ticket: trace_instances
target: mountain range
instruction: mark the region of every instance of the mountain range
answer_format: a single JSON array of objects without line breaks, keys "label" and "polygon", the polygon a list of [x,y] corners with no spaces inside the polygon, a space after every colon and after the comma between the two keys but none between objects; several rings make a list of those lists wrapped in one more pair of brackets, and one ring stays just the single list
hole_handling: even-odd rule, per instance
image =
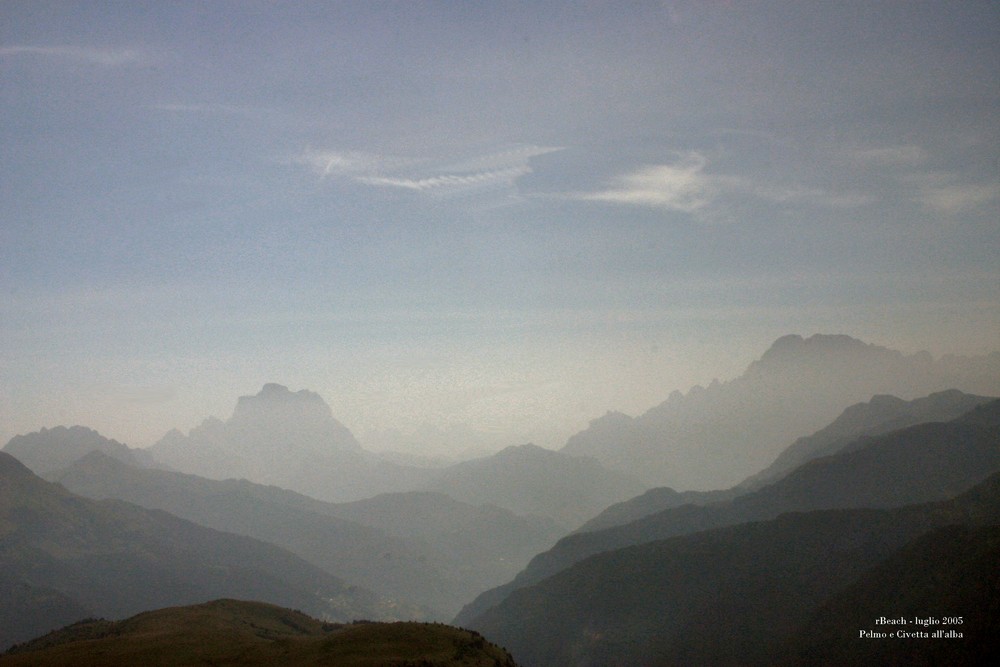
[{"label": "mountain range", "polygon": [[326,503],[297,493],[244,480],[215,480],[174,472],[133,467],[93,451],[67,469],[49,477],[72,492],[94,499],[113,498],[168,512],[207,527],[249,536],[281,546],[307,561],[350,582],[371,589],[396,606],[408,618],[448,619],[476,594],[510,579],[535,553],[550,546],[564,532],[551,520],[519,516],[495,506],[465,504],[442,494],[427,492],[388,494],[346,504]]},{"label": "mountain range", "polygon": [[160,465],[148,451],[131,448],[124,444],[112,439],[108,439],[92,429],[81,426],[59,426],[52,428],[43,428],[39,431],[13,437],[2,450],[15,457],[39,476],[69,467],[76,461],[92,451],[98,451],[112,458],[137,467],[152,467]]},{"label": "mountain range", "polygon": [[988,397],[968,394],[955,390],[947,390],[907,402],[892,395],[877,395],[866,401],[848,407],[833,422],[811,435],[799,438],[780,454],[770,466],[728,489],[709,491],[692,491],[678,492],[668,487],[657,487],[629,500],[614,504],[581,526],[580,531],[597,530],[625,524],[653,513],[687,504],[703,505],[730,499],[775,481],[809,460],[834,453],[866,437],[876,436],[907,426],[936,421],[950,421],[966,414],[974,408],[995,399]]},{"label": "mountain range", "polygon": [[[55,655],[79,649],[72,638],[128,635],[119,619],[146,610],[222,598],[254,599],[306,611],[328,625],[355,618],[448,620],[483,632],[528,665],[683,664],[822,664],[828,655],[842,663],[915,664],[977,662],[997,652],[985,633],[995,627],[999,582],[992,568],[1000,541],[1000,427],[1000,390],[1000,354],[969,358],[906,355],[843,336],[788,336],[780,339],[738,378],[672,396],[638,418],[610,412],[555,452],[526,443],[446,466],[397,452],[388,459],[365,449],[319,395],[272,384],[239,399],[229,420],[209,419],[186,435],[173,430],[149,450],[135,450],[82,426],[51,428],[13,438],[0,454],[0,649],[83,617],[105,616],[49,638]],[[969,607],[986,610],[971,620],[961,651],[902,642],[880,647],[842,639],[872,628],[874,615],[958,614]],[[215,624],[219,612],[268,628],[288,610],[237,609],[227,600],[190,612]],[[332,625],[311,639],[283,637],[276,644],[326,642]],[[247,656],[275,648],[246,644]],[[476,635],[451,642],[481,647]]]},{"label": "mountain range", "polygon": [[975,358],[945,357],[935,361],[927,352],[908,355],[842,335],[815,335],[808,338],[792,335],[780,338],[738,378],[674,394],[636,418],[615,411],[591,422],[587,429],[569,438],[562,452],[594,457],[605,466],[637,475],[650,487],[666,486],[679,490],[707,490],[728,488],[769,465],[787,444],[803,434],[814,432],[831,422],[845,408],[879,394],[891,394],[907,400],[950,388],[987,395],[1000,395],[1000,352]]},{"label": "mountain range", "polygon": [[176,470],[213,479],[239,478],[289,489],[329,502],[347,502],[390,492],[429,491],[445,493],[460,501],[493,504],[519,514],[534,514],[555,519],[570,530],[610,504],[632,497],[647,487],[633,475],[607,469],[594,459],[548,450],[532,445],[513,446],[495,454],[442,467],[415,466],[387,461],[361,447],[349,430],[333,418],[330,408],[317,394],[303,390],[294,393],[282,385],[266,384],[257,395],[241,397],[231,418],[224,422],[212,417],[186,435],[174,430],[149,449],[155,459]]},{"label": "mountain range", "polygon": [[156,460],[176,470],[214,479],[240,478],[293,490],[324,500],[344,501],[415,485],[424,475],[424,471],[388,463],[365,451],[348,428],[335,419],[329,406],[318,394],[305,390],[294,392],[279,384],[270,383],[264,385],[259,393],[240,397],[231,417],[225,421],[210,417],[186,435],[174,429],[148,449]]},{"label": "mountain range", "polygon": [[590,556],[648,542],[746,522],[774,519],[782,513],[839,508],[886,508],[948,498],[976,484],[1000,468],[1000,400],[993,400],[948,423],[931,422],[856,441],[835,454],[810,461],[775,482],[733,498],[703,505],[687,504],[653,513],[626,524],[568,535],[548,551],[537,555],[513,581],[483,594],[464,608],[454,621],[460,625],[469,624],[518,590],[537,583]]}]

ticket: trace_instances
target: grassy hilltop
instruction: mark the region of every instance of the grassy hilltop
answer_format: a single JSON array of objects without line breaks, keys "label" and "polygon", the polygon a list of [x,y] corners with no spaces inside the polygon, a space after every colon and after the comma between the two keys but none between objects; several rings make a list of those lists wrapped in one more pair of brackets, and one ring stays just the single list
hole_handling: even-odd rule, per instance
[{"label": "grassy hilltop", "polygon": [[151,611],[120,621],[91,620],[80,622],[18,646],[0,658],[3,667],[19,665],[99,665],[106,666],[142,664],[148,666],[204,664],[223,665],[336,665],[340,667],[386,667],[449,666],[516,667],[511,655],[472,632],[445,625],[409,622],[389,623],[359,622],[348,624],[324,623],[300,612],[265,603],[218,599],[204,604]]}]

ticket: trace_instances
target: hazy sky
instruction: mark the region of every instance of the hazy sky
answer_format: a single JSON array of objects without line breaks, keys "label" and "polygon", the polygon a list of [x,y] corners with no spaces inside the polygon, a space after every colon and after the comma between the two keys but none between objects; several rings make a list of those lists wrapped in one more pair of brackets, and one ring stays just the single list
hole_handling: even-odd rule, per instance
[{"label": "hazy sky", "polygon": [[0,437],[60,424],[85,424],[135,447],[149,445],[174,425],[186,431],[210,415],[229,417],[238,395],[256,393],[266,381],[318,391],[359,438],[369,429],[464,423],[511,440],[555,446],[610,408],[635,414],[694,384],[735,377],[780,334],[844,333],[909,352],[978,353],[1000,348],[1000,8],[997,2],[367,2],[59,2],[1,0],[0,22]]}]

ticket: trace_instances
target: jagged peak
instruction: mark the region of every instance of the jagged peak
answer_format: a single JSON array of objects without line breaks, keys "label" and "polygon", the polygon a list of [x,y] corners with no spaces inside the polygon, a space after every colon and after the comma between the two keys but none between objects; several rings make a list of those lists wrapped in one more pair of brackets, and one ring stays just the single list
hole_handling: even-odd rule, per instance
[{"label": "jagged peak", "polygon": [[815,334],[806,338],[795,333],[778,338],[762,356],[761,360],[793,354],[806,350],[834,350],[865,349],[877,347],[845,334]]},{"label": "jagged peak", "polygon": [[260,391],[256,395],[250,396],[240,396],[239,401],[258,399],[275,400],[299,400],[318,401],[323,402],[323,399],[317,393],[304,389],[293,392],[286,386],[276,383],[265,383]]},{"label": "jagged peak", "polygon": [[533,443],[527,443],[519,445],[511,445],[506,447],[495,454],[496,458],[523,455],[530,455],[542,452],[550,452],[553,450],[548,450]]},{"label": "jagged peak", "polygon": [[302,410],[325,419],[332,419],[332,411],[330,407],[319,394],[305,389],[293,392],[283,385],[275,383],[266,383],[256,395],[239,396],[233,416],[234,421],[244,417],[253,416],[262,411],[282,410],[287,409]]}]

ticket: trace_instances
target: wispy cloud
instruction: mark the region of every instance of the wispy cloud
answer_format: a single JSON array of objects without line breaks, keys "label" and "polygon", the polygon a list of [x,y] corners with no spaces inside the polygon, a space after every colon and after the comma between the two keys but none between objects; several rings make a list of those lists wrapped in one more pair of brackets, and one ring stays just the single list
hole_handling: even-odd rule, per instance
[{"label": "wispy cloud", "polygon": [[692,213],[706,207],[715,196],[712,180],[703,173],[708,160],[696,152],[685,153],[676,164],[648,165],[614,179],[609,188],[595,192],[582,194],[579,198],[583,200],[635,205]]},{"label": "wispy cloud", "polygon": [[678,154],[675,162],[667,164],[646,165],[612,179],[608,187],[592,192],[574,193],[571,197],[580,200],[648,207],[691,214],[704,220],[730,218],[717,210],[725,199],[740,196],[781,204],[805,204],[835,208],[850,208],[867,204],[871,199],[858,193],[834,193],[818,188],[790,184],[771,184],[740,176],[711,174],[707,172],[708,160],[704,155],[696,151]]},{"label": "wispy cloud", "polygon": [[452,193],[486,185],[498,185],[512,186],[516,179],[531,172],[527,166],[523,166],[464,174],[446,174],[424,178],[405,178],[378,176],[363,176],[356,178],[359,182],[373,185],[403,188],[423,192],[442,194]]},{"label": "wispy cloud", "polygon": [[394,156],[360,151],[306,150],[294,160],[306,165],[322,178],[346,179],[363,185],[407,190],[435,197],[450,197],[478,191],[515,188],[517,179],[532,172],[529,159],[560,149],[524,144],[497,151],[480,153],[464,158],[448,160]]},{"label": "wispy cloud", "polygon": [[303,152],[292,161],[307,166],[322,179],[333,178],[346,178],[358,181],[364,178],[374,177],[396,172],[421,164],[419,160],[386,156],[375,153],[360,151],[319,150],[309,148]]},{"label": "wispy cloud", "polygon": [[145,60],[144,55],[138,50],[126,48],[104,47],[10,45],[0,47],[0,57],[23,56],[33,56],[63,59],[103,66],[108,66],[112,67],[142,64]]}]

